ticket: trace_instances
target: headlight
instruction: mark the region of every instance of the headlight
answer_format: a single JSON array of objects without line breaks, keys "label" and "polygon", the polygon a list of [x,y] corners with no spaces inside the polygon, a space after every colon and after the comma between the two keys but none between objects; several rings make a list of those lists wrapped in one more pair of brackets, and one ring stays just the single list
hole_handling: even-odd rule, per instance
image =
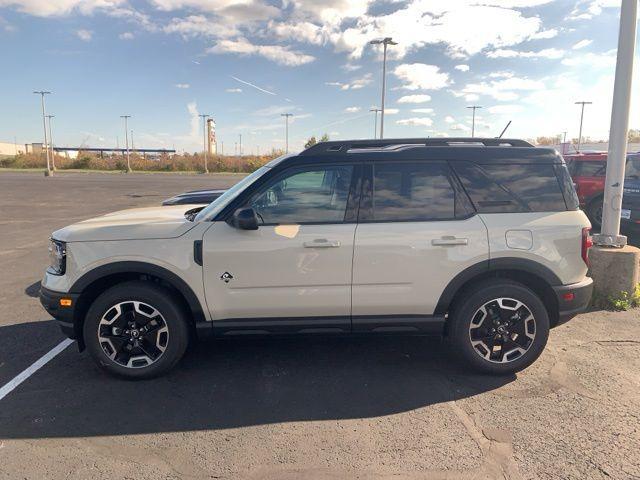
[{"label": "headlight", "polygon": [[49,272],[55,275],[62,275],[65,273],[66,265],[66,247],[65,243],[50,238],[49,250],[48,248],[49,254],[50,265],[48,269]]}]

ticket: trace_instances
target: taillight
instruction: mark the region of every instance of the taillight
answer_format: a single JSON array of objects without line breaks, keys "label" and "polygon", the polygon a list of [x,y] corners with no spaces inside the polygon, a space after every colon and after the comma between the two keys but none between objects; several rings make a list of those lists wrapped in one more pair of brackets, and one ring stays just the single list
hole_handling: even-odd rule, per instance
[{"label": "taillight", "polygon": [[593,245],[592,236],[591,238],[590,233],[591,227],[584,227],[582,230],[582,236],[581,245],[582,243],[581,252],[582,258],[588,268],[590,266],[589,261],[588,254],[589,250]]}]

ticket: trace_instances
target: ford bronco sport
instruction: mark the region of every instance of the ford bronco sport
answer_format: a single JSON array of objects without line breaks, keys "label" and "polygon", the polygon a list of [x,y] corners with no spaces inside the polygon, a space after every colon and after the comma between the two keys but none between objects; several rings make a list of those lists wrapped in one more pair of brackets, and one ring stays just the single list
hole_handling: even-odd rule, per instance
[{"label": "ford bronco sport", "polygon": [[105,371],[131,378],[146,378],[162,374],[178,362],[193,337],[274,334],[413,334],[446,336],[452,346],[453,354],[478,370],[495,374],[511,373],[528,367],[543,352],[550,328],[581,312],[589,303],[593,281],[587,277],[590,222],[581,210],[563,158],[554,149],[536,148],[522,140],[450,138],[323,142],[295,155],[284,155],[250,174],[206,207],[178,206],[126,210],[74,224],[52,233],[50,249],[51,263],[42,280],[41,301],[69,337],[76,339]]}]

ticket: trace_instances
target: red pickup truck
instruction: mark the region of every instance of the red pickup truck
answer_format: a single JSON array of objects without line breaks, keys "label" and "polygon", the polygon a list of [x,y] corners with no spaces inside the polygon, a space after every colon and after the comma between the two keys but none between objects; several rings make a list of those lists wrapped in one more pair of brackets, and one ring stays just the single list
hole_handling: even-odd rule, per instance
[{"label": "red pickup truck", "polygon": [[578,195],[581,208],[585,211],[595,229],[601,227],[603,197],[605,182],[607,156],[607,152],[598,152],[596,153],[588,153],[566,154],[564,158],[574,183],[576,191]]}]

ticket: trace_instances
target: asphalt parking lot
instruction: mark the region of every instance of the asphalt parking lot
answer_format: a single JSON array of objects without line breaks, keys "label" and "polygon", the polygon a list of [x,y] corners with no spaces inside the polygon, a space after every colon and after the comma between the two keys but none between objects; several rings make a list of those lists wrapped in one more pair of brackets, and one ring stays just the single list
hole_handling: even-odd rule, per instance
[{"label": "asphalt parking lot", "polygon": [[[72,344],[0,401],[0,479],[66,478],[71,479],[173,479],[177,478],[318,479],[529,479],[640,478],[640,311],[617,313],[596,311],[582,315],[553,331],[546,351],[535,365],[517,376],[499,378],[471,374],[458,366],[439,341],[419,338],[254,340],[200,343],[168,376],[138,383],[111,378],[97,369],[85,352],[80,354]],[[123,208],[154,205],[170,195],[202,187],[225,188],[240,177],[231,175],[62,174],[46,180],[40,174],[1,172],[0,177],[0,373],[0,388],[65,339],[37,300],[38,282],[47,263],[47,240],[50,232],[69,223]]]}]

